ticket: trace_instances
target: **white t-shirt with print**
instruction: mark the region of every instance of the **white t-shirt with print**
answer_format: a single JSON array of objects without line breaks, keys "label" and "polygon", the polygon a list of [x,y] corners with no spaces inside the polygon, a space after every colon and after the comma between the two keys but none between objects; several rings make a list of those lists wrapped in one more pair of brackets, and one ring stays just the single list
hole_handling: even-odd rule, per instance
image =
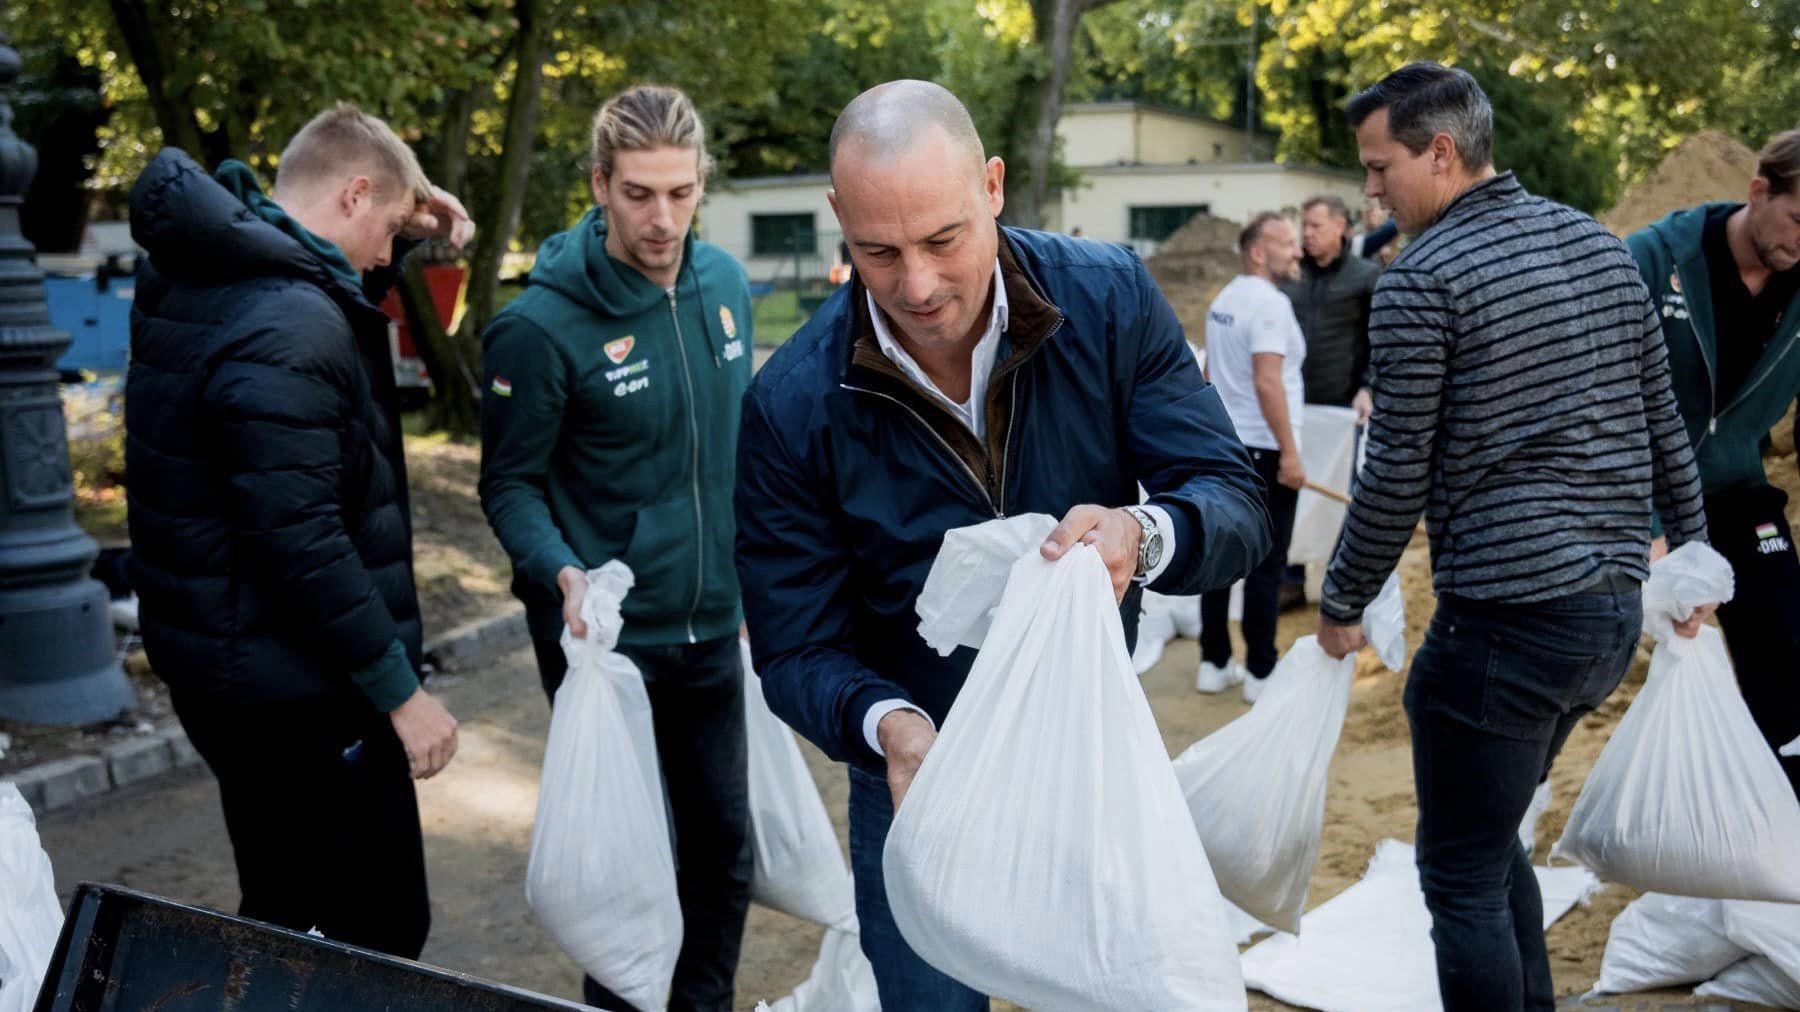
[{"label": "white t-shirt with print", "polygon": [[1282,376],[1295,446],[1299,447],[1304,395],[1302,365],[1307,349],[1290,300],[1271,282],[1253,275],[1239,275],[1223,288],[1209,308],[1205,331],[1205,353],[1210,376],[1245,447],[1274,451],[1280,446],[1265,418],[1255,391],[1252,354],[1267,353],[1283,355]]}]

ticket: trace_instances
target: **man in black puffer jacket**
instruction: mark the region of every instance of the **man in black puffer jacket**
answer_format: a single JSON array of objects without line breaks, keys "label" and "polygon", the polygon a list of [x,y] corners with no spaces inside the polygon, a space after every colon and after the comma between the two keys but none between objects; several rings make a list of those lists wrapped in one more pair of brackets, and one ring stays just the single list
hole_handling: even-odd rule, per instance
[{"label": "man in black puffer jacket", "polygon": [[413,155],[383,122],[342,104],[309,122],[283,152],[274,198],[264,196],[247,165],[227,161],[212,178],[180,150],[164,150],[143,172],[132,191],[131,232],[150,257],[139,270],[126,397],[129,515],[145,648],[195,746],[215,773],[237,862],[245,916],[411,958],[421,953],[429,922],[419,817],[411,779],[437,773],[456,750],[455,720],[420,684],[421,625],[411,563],[411,528],[401,434],[384,317],[365,293],[365,271],[390,265],[397,243],[439,233],[460,245],[473,230],[459,203],[427,182]]}]

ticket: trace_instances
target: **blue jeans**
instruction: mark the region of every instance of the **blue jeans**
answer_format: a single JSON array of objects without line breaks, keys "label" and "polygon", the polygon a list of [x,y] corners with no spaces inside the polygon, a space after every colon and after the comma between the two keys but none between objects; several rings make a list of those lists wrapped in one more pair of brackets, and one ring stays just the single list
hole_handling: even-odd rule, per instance
[{"label": "blue jeans", "polygon": [[1635,654],[1642,624],[1639,592],[1616,587],[1611,592],[1583,593],[1534,604],[1497,604],[1442,594],[1403,694],[1410,725],[1418,802],[1417,863],[1432,930],[1440,988],[1446,1012],[1553,1010],[1555,998],[1542,925],[1542,902],[1536,878],[1516,833],[1537,786],[1578,720],[1606,699],[1623,678]]},{"label": "blue jeans", "polygon": [[885,776],[851,766],[849,773],[849,844],[861,946],[874,971],[882,1012],[984,1012],[990,1007],[988,998],[933,968],[919,957],[904,940],[895,922],[886,896],[882,862],[886,837],[893,818],[891,795]]}]

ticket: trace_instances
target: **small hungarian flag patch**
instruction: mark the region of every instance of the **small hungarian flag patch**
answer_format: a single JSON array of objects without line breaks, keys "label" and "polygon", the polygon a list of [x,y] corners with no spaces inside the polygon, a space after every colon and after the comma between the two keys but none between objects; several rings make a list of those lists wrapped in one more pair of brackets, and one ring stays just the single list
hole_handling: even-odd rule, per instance
[{"label": "small hungarian flag patch", "polygon": [[492,391],[497,395],[503,397],[511,397],[513,389],[511,382],[503,376],[496,375],[493,380],[491,386]]},{"label": "small hungarian flag patch", "polygon": [[1756,529],[1756,533],[1760,541],[1774,538],[1778,536],[1778,529],[1774,523],[1762,523]]}]

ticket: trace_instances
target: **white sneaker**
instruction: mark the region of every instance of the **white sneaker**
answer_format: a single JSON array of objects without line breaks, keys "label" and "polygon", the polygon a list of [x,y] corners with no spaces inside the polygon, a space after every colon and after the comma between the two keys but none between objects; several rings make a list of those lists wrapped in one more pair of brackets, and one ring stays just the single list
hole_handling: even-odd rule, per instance
[{"label": "white sneaker", "polygon": [[1242,696],[1245,704],[1254,704],[1265,688],[1270,676],[1257,677],[1240,668],[1242,675]]},{"label": "white sneaker", "polygon": [[1244,681],[1246,671],[1233,659],[1221,668],[1204,661],[1201,662],[1196,681],[1196,688],[1198,692],[1212,694],[1221,692]]},{"label": "white sneaker", "polygon": [[1546,780],[1538,784],[1518,831],[1520,841],[1528,857],[1533,853],[1535,845],[1535,826],[1549,806],[1552,799],[1550,782]]}]

